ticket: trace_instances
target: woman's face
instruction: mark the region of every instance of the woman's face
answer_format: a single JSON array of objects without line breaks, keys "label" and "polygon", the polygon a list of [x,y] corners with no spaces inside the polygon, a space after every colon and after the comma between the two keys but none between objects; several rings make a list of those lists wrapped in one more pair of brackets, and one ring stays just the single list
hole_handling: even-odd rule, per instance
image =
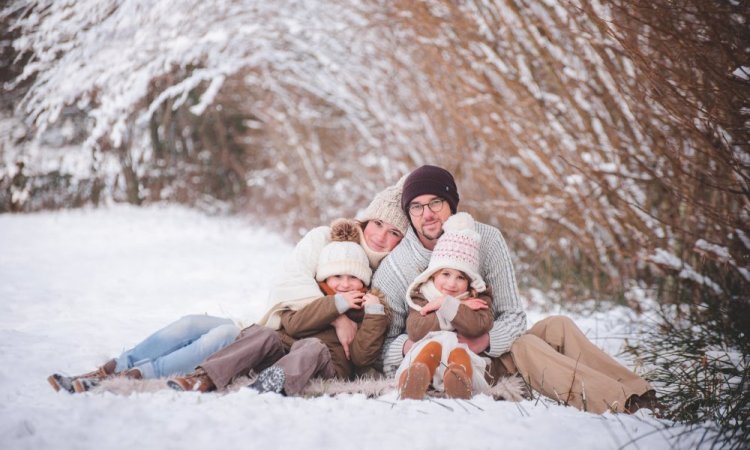
[{"label": "woman's face", "polygon": [[455,297],[459,296],[468,290],[469,280],[463,272],[453,269],[444,268],[433,275],[433,282],[435,286],[441,293]]},{"label": "woman's face", "polygon": [[367,222],[363,232],[365,240],[370,249],[377,252],[389,252],[403,239],[403,234],[394,226],[381,220],[375,219]]}]

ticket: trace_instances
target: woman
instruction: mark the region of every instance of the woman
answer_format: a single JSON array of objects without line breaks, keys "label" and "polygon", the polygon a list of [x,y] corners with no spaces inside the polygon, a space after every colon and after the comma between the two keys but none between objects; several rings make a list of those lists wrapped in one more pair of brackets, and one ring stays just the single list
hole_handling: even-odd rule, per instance
[{"label": "woman", "polygon": [[[55,390],[65,389],[69,392],[83,392],[98,384],[104,378],[118,376],[135,379],[158,378],[188,373],[207,357],[231,343],[241,331],[230,319],[201,315],[190,315],[182,318],[157,331],[132,348],[93,371],[78,376],[70,377],[56,373],[48,377],[48,381]],[[295,247],[284,267],[288,268],[274,283],[269,296],[270,312],[258,323],[278,329],[278,314],[284,310],[300,308],[320,296],[321,292],[315,280],[315,270],[320,252],[330,240],[330,227],[324,226],[310,230]],[[400,242],[407,230],[408,221],[399,205],[403,179],[378,194],[359,218],[359,229],[360,241],[367,254],[371,268],[375,270],[382,259]],[[342,314],[332,323],[348,357],[350,344],[356,331],[356,324]]]}]

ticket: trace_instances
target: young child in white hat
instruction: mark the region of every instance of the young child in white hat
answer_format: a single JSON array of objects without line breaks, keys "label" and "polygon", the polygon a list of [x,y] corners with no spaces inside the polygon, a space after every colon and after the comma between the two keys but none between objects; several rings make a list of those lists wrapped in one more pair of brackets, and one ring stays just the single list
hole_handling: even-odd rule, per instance
[{"label": "young child in white hat", "polygon": [[[367,290],[372,273],[366,252],[359,243],[359,235],[356,223],[342,219],[331,224],[331,241],[320,252],[315,277],[325,295],[298,308],[289,308],[280,312],[280,328],[253,325],[244,329],[233,343],[213,354],[188,375],[170,378],[168,385],[176,390],[205,392],[224,389],[232,380],[253,371],[259,372],[257,379],[251,387],[261,392],[271,391],[288,395],[299,395],[312,377],[349,379],[373,366],[379,356],[388,323],[385,306],[377,290]],[[331,322],[341,314],[346,314],[359,325],[347,356]]]}]

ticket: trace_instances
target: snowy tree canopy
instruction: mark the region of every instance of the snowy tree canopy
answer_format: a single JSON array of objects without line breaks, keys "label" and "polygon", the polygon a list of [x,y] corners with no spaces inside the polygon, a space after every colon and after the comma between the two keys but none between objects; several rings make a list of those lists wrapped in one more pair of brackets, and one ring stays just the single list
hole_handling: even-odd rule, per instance
[{"label": "snowy tree canopy", "polygon": [[140,202],[167,200],[250,213],[260,221],[283,224],[292,233],[362,209],[376,191],[422,163],[438,163],[455,172],[461,191],[462,207],[502,229],[517,255],[522,281],[555,291],[563,298],[603,291],[624,292],[639,283],[655,283],[668,292],[683,283],[709,295],[732,297],[750,288],[748,100],[746,11],[729,1],[709,8],[696,1],[678,12],[650,3],[572,1],[426,1],[422,2],[330,1],[29,1],[17,0],[4,9],[1,20],[10,30],[18,75],[4,85],[6,90],[21,93],[5,113],[0,164],[2,209],[24,210],[105,200]]}]

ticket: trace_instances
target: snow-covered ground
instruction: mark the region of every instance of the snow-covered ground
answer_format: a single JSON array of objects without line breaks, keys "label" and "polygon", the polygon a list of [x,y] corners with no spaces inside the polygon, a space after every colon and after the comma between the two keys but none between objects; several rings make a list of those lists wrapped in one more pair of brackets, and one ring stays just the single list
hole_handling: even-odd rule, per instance
[{"label": "snow-covered ground", "polygon": [[[616,448],[670,448],[675,443],[668,438],[678,432],[642,411],[634,416],[605,414],[601,417],[543,401],[506,402],[479,395],[469,403],[450,400],[426,402],[398,401],[394,392],[374,400],[358,395],[305,399],[255,393],[248,388],[227,394],[178,393],[170,390],[122,395],[107,393],[70,394],[53,392],[45,378],[55,370],[71,374],[87,371],[180,316],[191,313],[208,313],[252,321],[262,316],[270,283],[291,246],[273,233],[252,227],[239,218],[211,217],[178,207],[117,208],[52,212],[23,215],[0,215],[0,449],[267,448],[504,448],[574,448],[578,450]],[[625,311],[614,311],[575,319],[597,344],[615,354],[627,332]],[[692,448],[697,440],[688,437],[677,445]],[[531,311],[530,320],[541,318],[540,312]]]}]

